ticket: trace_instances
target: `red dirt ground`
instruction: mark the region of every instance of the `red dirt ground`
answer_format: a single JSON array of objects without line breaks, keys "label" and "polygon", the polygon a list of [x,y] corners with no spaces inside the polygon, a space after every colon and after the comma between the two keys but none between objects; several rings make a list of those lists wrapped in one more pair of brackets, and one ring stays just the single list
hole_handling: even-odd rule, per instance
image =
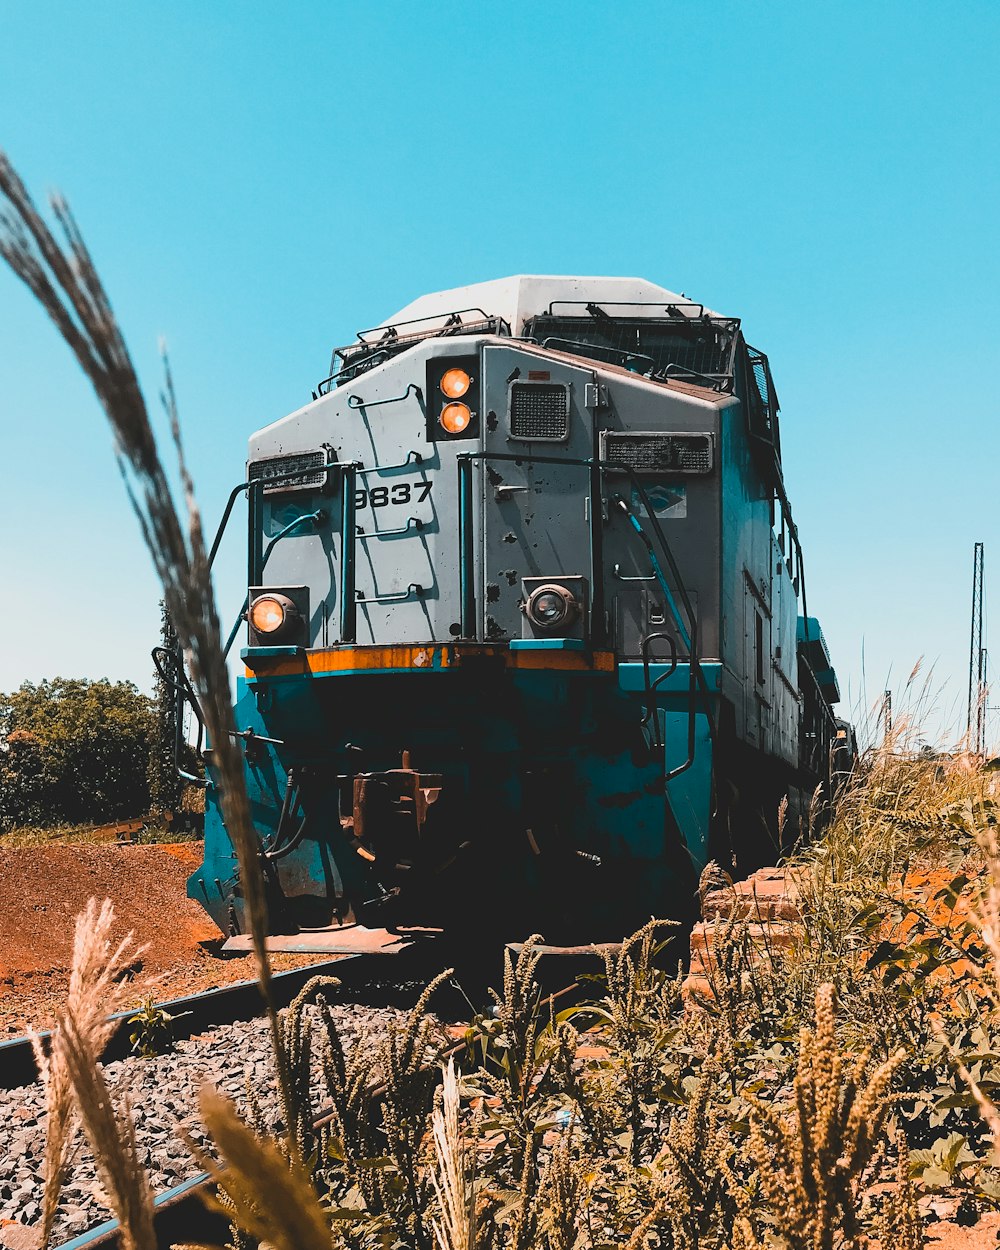
[{"label": "red dirt ground", "polygon": [[[64,998],[68,984],[75,917],[91,897],[112,899],[117,914],[116,937],[133,929],[137,942],[150,944],[142,959],[142,973],[160,977],[152,993],[159,1001],[254,977],[251,957],[221,955],[222,936],[200,907],[185,897],[186,879],[202,859],[200,842],[171,844],[137,845],[76,844],[0,849],[0,1036],[22,1034],[27,1026],[47,1028]],[[273,966],[278,971],[317,962],[316,955],[273,955]],[[137,986],[137,1000],[144,991]]]}]

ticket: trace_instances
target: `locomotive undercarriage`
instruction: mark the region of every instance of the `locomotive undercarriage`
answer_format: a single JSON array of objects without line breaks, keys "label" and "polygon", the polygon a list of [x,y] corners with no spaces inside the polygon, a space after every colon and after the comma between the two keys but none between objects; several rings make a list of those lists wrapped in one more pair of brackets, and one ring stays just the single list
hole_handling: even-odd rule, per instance
[{"label": "locomotive undercarriage", "polygon": [[[551,941],[579,942],[619,937],[636,913],[692,918],[698,874],[709,853],[703,817],[711,805],[711,742],[706,714],[688,715],[685,674],[663,683],[651,710],[641,665],[620,665],[617,672],[514,671],[480,662],[448,673],[371,674],[331,678],[262,676],[242,682],[236,720],[245,737],[251,805],[269,882],[272,930],[287,934],[329,928],[332,943],[342,926],[440,926],[453,931],[480,932],[488,915],[501,937],[516,937],[535,927]],[[237,868],[214,793],[209,791],[204,864],[188,887],[225,932],[240,932],[244,924]],[[684,762],[693,726],[697,747],[695,761],[669,781],[666,776]]]}]

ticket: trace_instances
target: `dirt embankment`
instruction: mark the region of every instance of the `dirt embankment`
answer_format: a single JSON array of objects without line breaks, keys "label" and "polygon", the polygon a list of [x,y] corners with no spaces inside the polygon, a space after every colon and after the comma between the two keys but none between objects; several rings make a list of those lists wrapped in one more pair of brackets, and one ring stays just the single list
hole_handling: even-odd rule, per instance
[{"label": "dirt embankment", "polygon": [[[0,849],[0,1036],[24,1033],[26,1026],[46,1028],[65,997],[71,960],[75,918],[91,897],[112,899],[116,914],[115,938],[133,930],[137,941],[149,945],[142,957],[141,974],[160,977],[153,993],[159,1001],[253,977],[252,961],[246,956],[222,956],[222,936],[200,907],[185,896],[186,879],[201,860],[201,843],[185,843],[130,846],[75,844]],[[279,970],[315,962],[316,955],[274,955],[274,967]],[[137,1000],[144,991],[137,987]]]}]

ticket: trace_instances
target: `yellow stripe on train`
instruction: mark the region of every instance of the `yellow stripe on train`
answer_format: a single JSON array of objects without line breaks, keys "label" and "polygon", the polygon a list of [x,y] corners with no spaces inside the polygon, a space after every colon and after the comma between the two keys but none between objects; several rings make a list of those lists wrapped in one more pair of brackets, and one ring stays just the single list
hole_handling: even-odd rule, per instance
[{"label": "yellow stripe on train", "polygon": [[463,663],[492,658],[501,659],[506,667],[515,669],[613,672],[615,668],[614,654],[608,650],[596,652],[532,650],[511,651],[509,647],[478,644],[427,644],[422,646],[352,646],[310,650],[297,657],[261,654],[263,647],[247,660],[246,676],[252,678],[259,676],[312,675],[356,673],[386,670],[436,671],[462,667]]}]

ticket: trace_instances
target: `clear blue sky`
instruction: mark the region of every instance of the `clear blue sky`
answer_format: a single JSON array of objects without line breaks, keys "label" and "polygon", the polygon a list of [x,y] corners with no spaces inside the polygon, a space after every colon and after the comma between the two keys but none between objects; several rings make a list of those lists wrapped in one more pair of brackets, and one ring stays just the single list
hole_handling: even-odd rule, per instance
[{"label": "clear blue sky", "polygon": [[[98,262],[151,396],[158,384],[157,336],[169,341],[189,452],[205,513],[213,522],[243,467],[246,434],[301,404],[326,369],[330,349],[425,291],[518,272],[641,275],[743,319],[749,339],[769,353],[782,402],[786,479],[804,543],[811,609],[821,617],[846,692],[859,699],[863,660],[870,695],[903,681],[918,656],[935,665],[944,724],[964,717],[972,543],[985,540],[988,602],[1000,580],[1000,548],[994,541],[998,469],[997,398],[1000,7],[993,3],[528,3],[54,3],[0,0],[0,140],[36,194],[58,186],[69,198]],[[57,674],[130,678],[147,689],[158,618],[156,585],[117,477],[103,420],[75,364],[24,290],[0,272],[0,451],[5,599],[0,689]],[[239,539],[224,549],[218,589],[226,619],[242,598]]]}]

